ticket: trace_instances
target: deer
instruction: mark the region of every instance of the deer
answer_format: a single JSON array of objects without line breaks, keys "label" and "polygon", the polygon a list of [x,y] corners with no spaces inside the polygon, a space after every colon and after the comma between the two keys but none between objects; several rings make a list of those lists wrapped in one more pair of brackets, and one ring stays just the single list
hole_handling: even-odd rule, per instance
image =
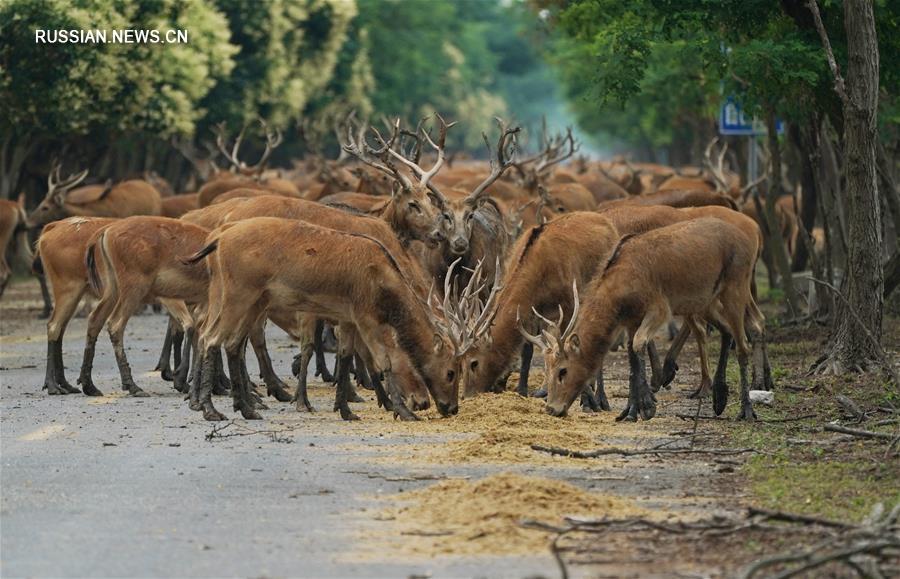
[{"label": "deer", "polygon": [[[434,165],[427,171],[414,162],[405,162],[419,179],[415,183],[396,168],[391,159],[397,157],[392,148],[400,135],[399,120],[394,126],[390,139],[385,140],[375,130],[376,136],[383,146],[375,150],[365,142],[354,141],[352,132],[345,149],[373,168],[396,179],[400,187],[382,208],[373,214],[389,227],[383,227],[379,238],[383,240],[391,234],[384,230],[392,229],[401,246],[406,246],[414,239],[435,245],[441,238],[438,222],[440,215],[435,204],[443,205],[445,197],[428,182],[440,170],[444,157],[443,153],[447,130],[452,126],[437,115],[440,126],[437,143],[427,138],[438,154]],[[263,216],[284,217],[314,221],[324,218],[326,223],[341,223],[342,227],[352,229],[355,222],[348,222],[346,217],[315,203],[298,199],[278,200],[271,196],[264,196],[256,200],[233,200],[187,214],[185,219],[209,228],[214,228],[228,221]],[[263,375],[268,387],[278,398],[283,384],[272,371]],[[257,333],[254,348],[260,356],[265,354],[264,337]],[[317,373],[325,373],[324,359],[320,349],[317,353]],[[305,363],[301,361],[301,375],[305,378]],[[261,367],[268,368],[270,364],[261,359]]]},{"label": "deer", "polygon": [[38,207],[29,214],[26,220],[27,226],[32,229],[40,228],[48,223],[73,216],[94,217],[113,217],[120,218],[136,215],[159,215],[161,211],[161,197],[153,186],[143,180],[128,180],[113,185],[110,180],[101,185],[91,185],[75,188],[89,174],[86,170],[63,179],[60,174],[61,165],[55,161],[48,177],[46,195]]},{"label": "deer", "polygon": [[172,218],[179,218],[188,212],[199,208],[199,193],[187,193],[163,198],[161,204],[161,216]]},{"label": "deer", "polygon": [[[615,226],[621,235],[638,234],[681,222],[704,217],[718,218],[740,229],[749,244],[761,248],[763,239],[760,229],[755,222],[739,212],[718,205],[696,207],[674,208],[666,206],[625,206],[607,210],[602,212]],[[664,365],[660,365],[653,341],[648,343],[648,354],[651,362],[652,376],[651,384],[654,392],[671,383],[678,369],[677,358],[689,334],[693,331],[697,335],[699,321],[687,320],[674,340],[665,358]],[[772,390],[773,385],[766,347],[765,333],[763,328],[763,335],[752,345],[760,352],[755,352],[763,362],[760,368],[754,367],[752,382],[754,389]],[[731,344],[731,337],[723,333],[715,381],[723,380]],[[701,364],[701,383],[698,389],[691,394],[690,398],[702,398],[708,395],[711,383],[707,364],[704,360]],[[753,300],[757,299],[754,262],[754,274],[750,280],[750,290]],[[703,336],[697,336],[701,355],[705,358],[705,331]],[[603,382],[598,379],[598,388],[602,388]]]},{"label": "deer", "polygon": [[[616,420],[650,420],[656,413],[655,399],[646,378],[644,356],[648,342],[674,315],[713,320],[735,339],[741,379],[741,408],[738,419],[754,420],[755,416],[749,396],[748,369],[750,350],[745,329],[755,338],[761,334],[765,319],[750,294],[750,279],[758,250],[735,226],[716,218],[703,217],[638,234],[623,237],[602,269],[584,288],[585,300],[579,299],[577,279],[572,279],[573,310],[563,331],[561,318],[556,325],[529,339],[543,343],[546,365],[547,413],[562,417],[585,386],[596,374],[614,338],[623,328],[629,331],[628,351],[631,377],[628,404]],[[716,414],[721,414],[727,404],[728,388],[724,380],[713,389],[713,407]]]},{"label": "deer", "polygon": [[601,211],[622,207],[665,205],[672,207],[691,207],[717,205],[737,210],[737,203],[731,198],[716,191],[688,190],[668,190],[652,193],[632,196],[622,199],[608,201],[597,205],[596,210]]},{"label": "deer", "polygon": [[[47,224],[43,229],[38,240],[32,268],[47,278],[53,295],[53,307],[47,323],[47,354],[45,379],[43,387],[51,395],[61,395],[80,392],[65,379],[62,343],[67,324],[73,316],[82,297],[89,292],[93,293],[89,286],[85,257],[89,241],[101,229],[115,222],[115,218],[89,217],[72,217]],[[101,393],[89,384],[85,384],[82,390],[85,395],[96,396]]]},{"label": "deer", "polygon": [[6,200],[0,200],[0,298],[2,296],[11,276],[12,271],[6,258],[11,255],[16,256],[26,263],[30,263],[32,259],[29,242],[27,238],[26,215],[22,203],[22,198],[17,202]]},{"label": "deer", "polygon": [[220,174],[200,188],[198,200],[200,207],[208,206],[216,197],[233,189],[244,188],[263,190],[272,190],[299,197],[301,193],[294,184],[288,180],[276,178],[263,179],[266,165],[273,151],[281,144],[283,137],[278,129],[273,130],[260,118],[259,123],[265,134],[265,149],[257,163],[250,165],[240,159],[239,152],[247,127],[243,127],[229,151],[227,143],[225,123],[216,126],[216,144],[222,154],[231,165],[232,173]]},{"label": "deer", "polygon": [[[463,395],[467,397],[497,389],[497,383],[504,384],[518,353],[522,354],[517,392],[525,397],[528,393],[528,377],[533,351],[533,343],[526,340],[516,327],[520,314],[529,318],[521,322],[533,325],[539,321],[530,314],[554,315],[559,304],[566,304],[571,298],[571,280],[575,279],[584,285],[601,269],[608,259],[620,236],[611,222],[600,214],[592,212],[575,212],[565,214],[557,219],[525,231],[513,247],[505,265],[500,289],[496,298],[496,315],[487,333],[478,335],[474,345],[465,359],[463,369]],[[590,400],[584,401],[592,407],[597,405]],[[599,406],[608,406],[605,401],[600,401]]]},{"label": "deer", "polygon": [[[451,195],[442,199],[443,206],[441,224],[444,240],[439,249],[444,259],[437,261],[438,269],[432,271],[433,276],[439,279],[443,278],[450,263],[461,257],[463,268],[473,269],[479,261],[485,264],[485,273],[489,280],[498,272],[491,271],[490,267],[504,259],[509,243],[509,235],[504,218],[504,212],[499,203],[487,194],[488,189],[514,162],[517,147],[516,136],[520,131],[519,127],[507,128],[500,119],[496,119],[500,132],[496,147],[492,148],[486,134],[482,135],[490,156],[491,173],[471,191],[451,189]],[[481,292],[485,298],[490,290],[486,286]]]},{"label": "deer", "polygon": [[122,382],[122,389],[139,398],[148,395],[134,380],[124,347],[124,331],[128,321],[146,302],[157,298],[186,334],[182,363],[175,375],[176,389],[186,391],[190,342],[193,336],[194,322],[187,305],[206,302],[208,282],[206,269],[201,265],[185,265],[178,257],[196,252],[206,240],[208,230],[181,220],[161,217],[136,216],[112,222],[92,235],[84,257],[90,286],[101,297],[89,315],[84,355],[79,382],[85,390],[93,395],[102,395],[92,381],[92,368],[97,337],[106,322]]},{"label": "deer", "polygon": [[[205,247],[185,261],[193,263],[206,258],[210,268],[209,308],[201,329],[200,346],[202,353],[224,345],[230,367],[237,367],[251,327],[273,305],[289,304],[294,310],[354,324],[372,356],[374,366],[384,374],[396,410],[404,407],[393,372],[400,354],[406,355],[419,373],[443,416],[458,412],[459,359],[471,346],[472,337],[490,318],[490,301],[473,322],[466,315],[468,305],[453,306],[446,296],[442,307],[436,306],[430,293],[426,301],[416,294],[393,255],[380,242],[368,236],[322,228],[298,221],[261,217],[227,225],[212,233]],[[246,400],[246,383],[232,388],[235,409],[248,419],[260,418]],[[205,418],[212,420],[225,418],[213,406],[204,383],[201,398]],[[347,405],[346,390],[339,382],[338,403],[343,419],[355,418]],[[269,255],[273,259],[257,260],[253,255]],[[415,419],[408,410],[400,417]]]}]

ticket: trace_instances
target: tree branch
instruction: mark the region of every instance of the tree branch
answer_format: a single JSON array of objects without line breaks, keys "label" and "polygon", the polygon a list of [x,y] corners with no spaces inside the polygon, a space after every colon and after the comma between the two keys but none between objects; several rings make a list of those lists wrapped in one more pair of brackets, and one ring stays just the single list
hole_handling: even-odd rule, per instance
[{"label": "tree branch", "polygon": [[821,39],[829,66],[835,79],[835,84],[834,89],[845,105],[848,103],[848,96],[846,92],[844,80],[840,72],[826,31],[824,26],[816,0],[807,0],[807,6],[813,16],[815,27]]}]

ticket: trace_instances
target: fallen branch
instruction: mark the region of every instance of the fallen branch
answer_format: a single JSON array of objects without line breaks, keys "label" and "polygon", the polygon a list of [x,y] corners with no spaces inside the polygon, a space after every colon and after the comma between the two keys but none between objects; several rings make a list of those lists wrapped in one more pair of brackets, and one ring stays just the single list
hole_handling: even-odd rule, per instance
[{"label": "fallen branch", "polygon": [[560,456],[583,459],[611,455],[632,456],[662,454],[700,454],[733,455],[760,452],[752,448],[733,449],[723,448],[697,449],[669,449],[665,448],[647,449],[639,449],[603,448],[587,452],[555,447],[551,447],[540,445],[531,445],[532,449],[538,451]]},{"label": "fallen branch", "polygon": [[858,404],[848,397],[843,395],[837,395],[835,398],[838,403],[858,422],[862,422],[867,418],[865,413]]},{"label": "fallen branch", "polygon": [[[237,423],[234,419],[226,423],[218,425],[214,425],[210,432],[206,434],[205,440],[211,442],[217,439],[222,439],[234,437],[260,435],[268,436],[272,442],[285,443],[292,443],[294,439],[285,437],[284,434],[295,430],[301,426],[288,427],[278,430],[257,430],[243,424]],[[232,431],[223,434],[227,429],[232,429]]]},{"label": "fallen branch", "polygon": [[812,524],[838,528],[848,528],[855,525],[812,516],[796,514],[754,507],[748,508],[748,516],[754,517],[760,516],[770,520],[774,520],[797,523]]},{"label": "fallen branch", "polygon": [[896,435],[888,433],[875,432],[864,430],[850,428],[834,424],[827,424],[822,428],[826,431],[836,432],[866,438],[889,440],[893,440]]}]

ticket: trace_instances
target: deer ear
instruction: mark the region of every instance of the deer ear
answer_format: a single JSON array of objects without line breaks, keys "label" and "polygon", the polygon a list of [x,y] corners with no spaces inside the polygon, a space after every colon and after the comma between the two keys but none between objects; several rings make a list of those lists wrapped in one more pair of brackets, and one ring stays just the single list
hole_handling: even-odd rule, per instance
[{"label": "deer ear", "polygon": [[433,350],[435,354],[440,353],[444,346],[444,342],[440,334],[435,333],[433,340]]},{"label": "deer ear", "polygon": [[578,354],[580,351],[580,339],[578,334],[572,334],[569,338],[566,343],[565,348],[569,353]]}]

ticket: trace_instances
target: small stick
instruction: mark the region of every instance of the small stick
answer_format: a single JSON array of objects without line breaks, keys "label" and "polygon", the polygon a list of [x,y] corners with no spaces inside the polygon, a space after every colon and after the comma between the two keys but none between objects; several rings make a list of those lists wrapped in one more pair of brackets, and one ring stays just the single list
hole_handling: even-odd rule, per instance
[{"label": "small stick", "polygon": [[796,523],[813,524],[837,528],[848,528],[856,526],[854,525],[812,516],[790,513],[762,508],[752,507],[748,507],[748,517],[761,516],[770,520],[777,520]]},{"label": "small stick", "polygon": [[866,438],[871,438],[889,440],[894,440],[895,435],[888,433],[875,432],[858,429],[849,428],[838,425],[830,424],[826,424],[823,428],[827,431],[836,432]]},{"label": "small stick", "polygon": [[631,456],[661,454],[704,454],[731,455],[760,452],[753,448],[731,449],[724,448],[702,449],[648,449],[632,450],[616,448],[603,448],[592,451],[585,452],[556,447],[550,447],[539,445],[531,445],[531,449],[556,455],[582,459],[611,455]]}]

